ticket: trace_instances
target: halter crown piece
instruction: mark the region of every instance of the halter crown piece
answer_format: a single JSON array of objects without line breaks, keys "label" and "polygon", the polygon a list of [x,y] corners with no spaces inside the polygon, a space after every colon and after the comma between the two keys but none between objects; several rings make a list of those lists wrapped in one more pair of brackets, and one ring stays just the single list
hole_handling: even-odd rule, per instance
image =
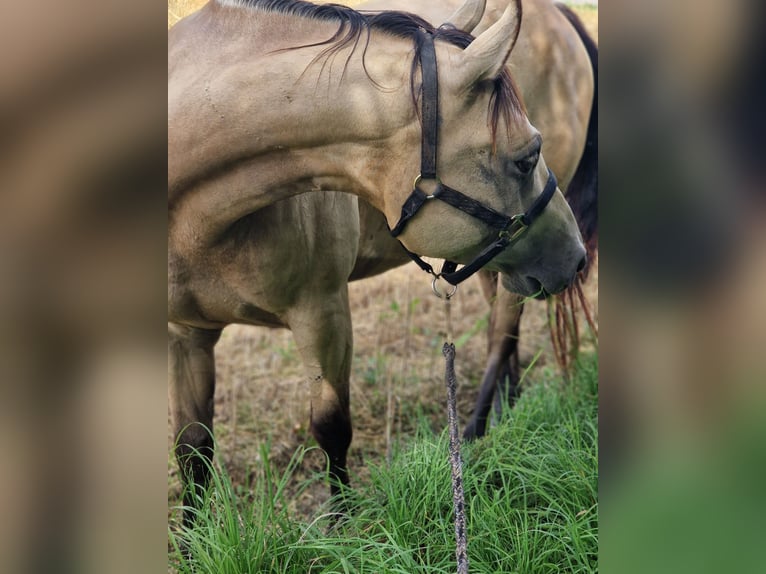
[{"label": "halter crown piece", "polygon": [[[404,248],[407,253],[421,269],[456,286],[479,270],[502,251],[515,242],[543,211],[555,193],[558,181],[548,168],[548,180],[542,193],[525,213],[507,216],[450,187],[443,184],[437,175],[436,162],[438,123],[438,83],[437,66],[433,35],[425,29],[421,29],[424,38],[420,54],[422,81],[421,115],[422,119],[421,170],[414,183],[413,191],[404,203],[399,221],[391,231],[392,236],[397,237],[402,233],[406,225],[428,200],[438,199],[498,230],[498,238],[481,252],[472,262],[457,270],[457,263],[444,261],[441,272],[436,273],[431,265],[415,254]],[[429,196],[418,187],[423,180],[435,181],[435,191]]]}]

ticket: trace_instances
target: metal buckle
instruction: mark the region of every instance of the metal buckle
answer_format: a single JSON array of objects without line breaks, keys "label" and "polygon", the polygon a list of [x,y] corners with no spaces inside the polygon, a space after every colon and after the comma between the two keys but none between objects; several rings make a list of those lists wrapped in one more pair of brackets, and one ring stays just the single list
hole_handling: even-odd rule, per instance
[{"label": "metal buckle", "polygon": [[512,233],[509,229],[503,230],[499,232],[499,237],[507,237],[511,241],[517,239],[529,226],[523,222],[524,214],[518,214],[511,217],[511,228],[515,225],[519,225],[519,227],[516,231]]}]

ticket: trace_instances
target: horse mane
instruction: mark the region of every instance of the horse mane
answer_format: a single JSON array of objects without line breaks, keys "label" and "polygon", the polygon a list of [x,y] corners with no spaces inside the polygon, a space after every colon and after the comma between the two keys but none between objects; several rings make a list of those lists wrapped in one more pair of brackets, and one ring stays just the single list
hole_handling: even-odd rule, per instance
[{"label": "horse mane", "polygon": [[[321,21],[338,22],[339,26],[333,35],[324,41],[296,46],[292,49],[321,46],[328,46],[311,63],[322,60],[326,63],[329,58],[353,43],[352,49],[346,60],[343,70],[344,75],[351,58],[364,34],[363,65],[372,29],[383,32],[396,37],[411,40],[415,47],[410,76],[410,84],[413,103],[416,107],[422,88],[415,89],[415,79],[423,43],[423,31],[430,33],[435,40],[441,40],[464,49],[475,39],[471,34],[448,25],[436,28],[422,18],[412,13],[396,11],[363,12],[338,4],[315,4],[302,0],[217,0],[223,5],[243,7]],[[496,139],[499,122],[503,120],[510,135],[512,122],[517,121],[525,115],[526,111],[518,90],[506,67],[499,77],[495,79],[488,112],[493,145]],[[365,73],[376,86],[381,87],[370,77],[365,65]]]}]

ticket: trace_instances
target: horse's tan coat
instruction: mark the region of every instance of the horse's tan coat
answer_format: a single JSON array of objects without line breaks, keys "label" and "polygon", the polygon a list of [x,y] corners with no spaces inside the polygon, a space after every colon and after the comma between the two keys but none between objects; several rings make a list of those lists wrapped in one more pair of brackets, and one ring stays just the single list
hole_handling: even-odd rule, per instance
[{"label": "horse's tan coat", "polygon": [[[169,44],[169,310],[171,411],[177,431],[193,420],[212,427],[213,349],[220,328],[232,322],[291,327],[311,380],[313,420],[348,411],[348,382],[351,354],[351,332],[346,280],[376,273],[406,261],[396,243],[388,237],[384,217],[393,225],[418,169],[420,132],[408,95],[411,45],[374,33],[366,65],[374,79],[392,90],[377,91],[364,76],[357,55],[349,63],[343,85],[355,87],[341,97],[338,91],[341,62],[320,76],[321,65],[307,67],[317,50],[298,50],[272,54],[274,49],[327,38],[337,25],[290,21],[290,35],[283,30],[284,17],[210,4],[172,29]],[[501,48],[492,61],[465,62],[460,51],[440,44],[437,48],[443,93],[463,96],[444,99],[439,159],[444,180],[507,213],[519,212],[542,186],[545,161],[540,161],[532,190],[520,188],[497,197],[490,189],[476,189],[470,173],[453,169],[469,159],[477,161],[486,145],[486,99],[465,96],[467,78],[480,77],[506,59]],[[433,205],[413,222],[402,240],[423,254],[466,259],[488,240],[488,231],[447,206]],[[530,251],[558,243],[560,262],[582,248],[568,208],[559,193],[524,246],[495,264],[525,286],[514,271],[523,268]],[[511,155],[537,135],[526,120],[516,125],[504,153]],[[563,182],[578,160],[563,151],[551,166]],[[515,50],[535,50],[533,27],[525,26]],[[531,113],[545,115],[526,94],[523,66],[513,66]],[[278,202],[294,193],[320,190],[344,190],[367,200],[341,193],[309,194]],[[563,135],[555,147],[544,147],[545,157],[559,149],[577,147]],[[504,28],[493,30],[500,43],[513,24],[508,18]],[[530,92],[544,100],[545,77]],[[552,94],[550,114],[563,113]],[[573,272],[543,268],[543,272],[572,276]],[[449,121],[466,115],[472,122]],[[534,79],[534,62],[527,74]],[[265,65],[274,72],[264,76]],[[386,50],[375,50],[384,41]]]}]

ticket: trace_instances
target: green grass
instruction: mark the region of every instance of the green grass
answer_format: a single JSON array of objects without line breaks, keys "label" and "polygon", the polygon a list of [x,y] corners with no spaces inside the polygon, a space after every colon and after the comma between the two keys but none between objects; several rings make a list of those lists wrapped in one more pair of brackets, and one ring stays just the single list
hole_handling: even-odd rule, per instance
[{"label": "green grass", "polygon": [[[455,571],[454,534],[446,432],[436,437],[423,424],[417,438],[394,457],[390,467],[383,464],[371,466],[371,481],[357,486],[347,494],[351,517],[332,529],[328,509],[319,509],[311,524],[296,518],[284,493],[304,452],[298,451],[288,472],[276,477],[266,464],[252,483],[252,492],[239,493],[223,472],[216,471],[209,501],[199,513],[197,528],[182,535],[170,531],[171,544],[177,549],[183,543],[188,549],[187,559],[172,551],[171,562],[181,573],[371,573],[446,573]],[[471,573],[584,573],[597,571],[597,358],[585,357],[573,381],[565,387],[552,378],[530,382],[510,416],[503,417],[486,438],[463,448],[470,566]],[[262,459],[267,460],[268,448],[262,448]]]}]

